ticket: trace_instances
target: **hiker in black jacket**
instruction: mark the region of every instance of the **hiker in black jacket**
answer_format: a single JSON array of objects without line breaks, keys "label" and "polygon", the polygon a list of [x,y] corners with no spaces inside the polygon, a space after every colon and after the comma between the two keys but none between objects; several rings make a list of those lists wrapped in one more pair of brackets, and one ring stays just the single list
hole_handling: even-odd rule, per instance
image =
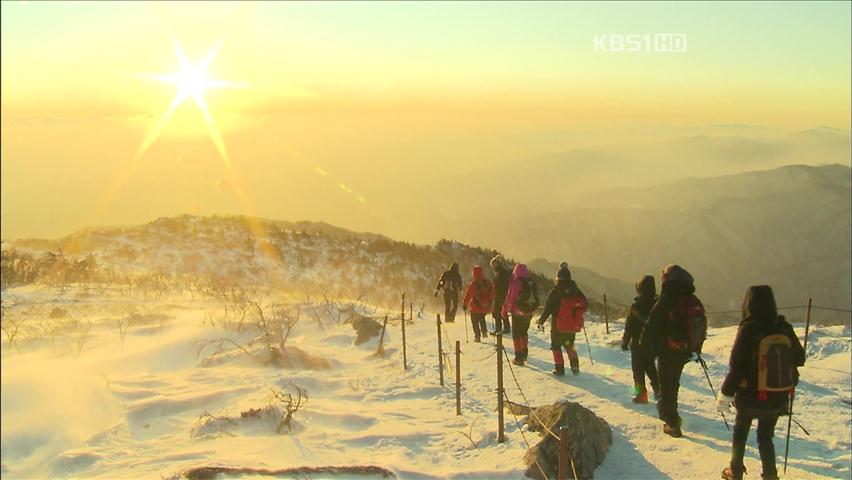
[{"label": "hiker in black jacket", "polygon": [[495,294],[493,303],[492,316],[495,322],[495,328],[494,335],[502,331],[505,334],[511,333],[510,322],[508,318],[503,318],[501,312],[502,306],[505,300],[508,290],[510,281],[512,280],[512,271],[506,267],[502,256],[498,254],[489,261],[494,274],[494,284]]},{"label": "hiker in black jacket", "polygon": [[645,349],[657,359],[659,386],[659,398],[657,405],[659,418],[664,421],[663,432],[677,438],[682,437],[680,417],[677,410],[677,401],[683,367],[691,358],[691,354],[675,351],[667,344],[674,334],[670,330],[669,316],[683,296],[691,296],[695,291],[693,276],[678,265],[669,265],[662,271],[660,296],[652,309],[640,340],[640,347]]},{"label": "hiker in black jacket", "polygon": [[[722,385],[717,407],[722,412],[728,411],[730,405],[733,401],[737,412],[733,432],[731,463],[722,473],[722,478],[730,480],[741,480],[745,471],[743,462],[746,443],[752,420],[757,418],[757,438],[764,480],[777,479],[773,434],[779,416],[789,413],[789,399],[793,387],[798,381],[797,367],[805,364],[805,352],[792,327],[783,316],[778,315],[773,293],[769,286],[752,286],[746,292],[742,308],[742,318],[731,353],[728,373]],[[786,384],[791,390],[783,391],[759,390],[760,376],[758,367],[761,344],[768,345],[769,335],[780,334],[789,339],[789,346],[782,349],[790,355],[776,353],[777,362],[790,362],[783,367]],[[764,367],[763,372],[765,383],[771,367]],[[778,372],[773,372],[773,380],[779,377]]]},{"label": "hiker in black jacket", "polygon": [[[579,374],[579,360],[575,345],[576,333],[582,329],[583,315],[587,306],[587,298],[572,279],[566,263],[565,268],[560,268],[557,274],[557,282],[551,290],[545,302],[544,309],[537,322],[538,328],[543,331],[543,326],[549,317],[552,318],[550,334],[552,352],[554,360],[554,369],[552,373],[557,376],[561,376],[565,374],[562,348],[564,347],[567,353],[573,375]],[[571,318],[562,319],[565,326],[564,331],[558,328],[558,317],[561,314]],[[568,312],[562,311],[563,299],[571,302]],[[578,308],[577,314],[572,316],[570,309]]]},{"label": "hiker in black jacket", "polygon": [[459,263],[453,262],[448,270],[443,272],[436,286],[434,296],[437,297],[439,291],[443,289],[443,294],[445,306],[445,322],[454,322],[454,318],[458,307],[460,294],[463,288],[463,284],[461,276],[459,272]]},{"label": "hiker in black jacket", "polygon": [[633,304],[628,308],[625,318],[625,325],[621,345],[623,351],[631,350],[631,362],[634,384],[634,403],[644,404],[648,402],[648,396],[645,379],[646,374],[654,392],[655,400],[659,398],[658,376],[653,353],[644,349],[640,345],[640,339],[651,310],[657,300],[654,276],[646,275],[639,280],[635,286],[638,294],[635,298]]}]

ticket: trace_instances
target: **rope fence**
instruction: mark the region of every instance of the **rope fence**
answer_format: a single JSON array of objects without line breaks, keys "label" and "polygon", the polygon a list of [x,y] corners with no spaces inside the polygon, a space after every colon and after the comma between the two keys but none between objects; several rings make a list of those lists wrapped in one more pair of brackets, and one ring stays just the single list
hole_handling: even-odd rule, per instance
[{"label": "rope fence", "polygon": [[[832,306],[816,305],[815,304],[811,306],[812,309],[842,313],[852,313],[852,309],[841,308]],[[743,311],[739,309],[735,310],[720,310],[706,309],[706,313],[709,315],[716,314],[720,315],[723,314],[739,314]],[[809,307],[806,305],[796,305],[792,306],[785,306],[777,307],[778,311],[787,310],[803,310]],[[607,299],[607,302],[626,309],[631,306],[611,299]]]}]

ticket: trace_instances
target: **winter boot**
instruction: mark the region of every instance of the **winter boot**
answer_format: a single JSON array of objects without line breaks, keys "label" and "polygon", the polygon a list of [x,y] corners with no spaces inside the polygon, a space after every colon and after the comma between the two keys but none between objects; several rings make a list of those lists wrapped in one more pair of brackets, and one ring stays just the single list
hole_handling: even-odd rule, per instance
[{"label": "winter boot", "polygon": [[643,388],[633,397],[632,402],[638,404],[647,404],[648,402],[648,394],[646,389]]},{"label": "winter boot", "polygon": [[525,336],[521,337],[521,341],[523,360],[527,361],[529,353],[528,344],[528,339],[529,337],[525,335]]},{"label": "winter boot", "polygon": [[683,435],[681,429],[679,425],[670,425],[666,423],[663,428],[664,433],[671,436],[675,438],[681,438]]},{"label": "winter boot", "polygon": [[524,366],[523,346],[521,338],[513,338],[514,354],[514,358],[512,363],[519,366]]},{"label": "winter boot", "polygon": [[721,478],[725,480],[742,480],[743,476],[746,472],[745,466],[741,464],[740,468],[737,469],[730,466],[726,467],[721,473]]},{"label": "winter boot", "polygon": [[480,336],[475,336],[474,338],[474,342],[479,343],[481,342]]},{"label": "winter boot", "polygon": [[566,347],[571,368],[572,373],[576,376],[580,373],[579,364],[579,360],[578,355],[575,349],[570,349]]},{"label": "winter boot", "polygon": [[552,349],[552,353],[555,367],[552,373],[557,376],[564,376],[565,372],[564,363],[564,358],[562,355],[561,349]]},{"label": "winter boot", "polygon": [[779,480],[777,473],[773,475],[771,474],[762,474],[761,477],[764,480]]}]

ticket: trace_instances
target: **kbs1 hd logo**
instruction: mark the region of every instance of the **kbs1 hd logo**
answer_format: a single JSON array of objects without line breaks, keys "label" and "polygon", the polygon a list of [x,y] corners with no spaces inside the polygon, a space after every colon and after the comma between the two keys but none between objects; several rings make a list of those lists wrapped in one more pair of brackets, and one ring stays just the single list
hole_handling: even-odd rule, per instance
[{"label": "kbs1 hd logo", "polygon": [[600,52],[614,53],[627,52],[678,53],[682,53],[687,51],[687,38],[686,34],[673,33],[649,33],[647,34],[599,34],[594,36],[594,50]]}]

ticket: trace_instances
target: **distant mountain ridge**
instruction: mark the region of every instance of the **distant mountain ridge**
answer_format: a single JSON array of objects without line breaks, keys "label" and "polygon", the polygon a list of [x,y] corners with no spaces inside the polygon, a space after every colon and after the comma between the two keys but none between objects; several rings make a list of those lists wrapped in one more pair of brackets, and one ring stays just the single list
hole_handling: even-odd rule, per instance
[{"label": "distant mountain ridge", "polygon": [[706,178],[687,178],[650,187],[628,188],[608,190],[585,196],[576,202],[579,205],[590,204],[600,208],[641,207],[665,210],[685,210],[690,208],[705,207],[722,200],[753,198],[768,193],[782,193],[800,190],[803,185],[818,187],[848,189],[852,186],[852,177],[849,173],[850,167],[838,164],[832,164],[823,166],[791,165],[769,170],[763,170]]},{"label": "distant mountain ridge", "polygon": [[654,187],[619,189],[599,194],[587,202],[599,207],[585,207],[583,202],[535,214],[516,215],[499,224],[484,222],[471,225],[471,230],[487,238],[499,239],[494,245],[527,258],[570,259],[608,277],[632,279],[648,273],[658,277],[661,268],[668,263],[679,263],[694,274],[699,294],[716,309],[737,309],[746,288],[754,284],[772,284],[781,304],[804,304],[809,296],[820,304],[848,308],[852,302],[852,169],[843,165],[808,166],[794,165],[770,170],[715,177],[685,179]]}]

